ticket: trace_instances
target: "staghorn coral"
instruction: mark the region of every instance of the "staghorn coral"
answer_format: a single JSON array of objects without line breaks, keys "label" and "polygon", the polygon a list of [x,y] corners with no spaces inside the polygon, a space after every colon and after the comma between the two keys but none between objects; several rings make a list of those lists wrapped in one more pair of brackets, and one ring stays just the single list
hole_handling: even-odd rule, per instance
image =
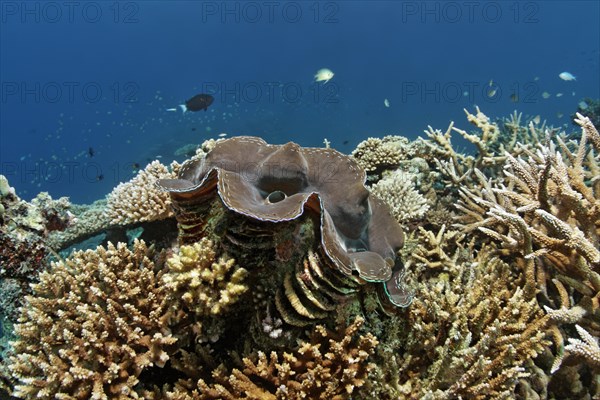
[{"label": "staghorn coral", "polygon": [[243,283],[249,271],[235,266],[235,260],[222,257],[217,260],[214,245],[209,239],[204,238],[199,242],[189,245],[181,246],[179,252],[166,260],[170,271],[163,276],[164,283],[169,290],[182,300],[186,307],[197,315],[217,315],[230,309],[249,288]]},{"label": "staghorn coral", "polygon": [[[417,290],[414,302],[403,317],[396,321],[406,329],[396,331],[400,337],[384,336],[380,338],[382,351],[375,354],[378,365],[385,365],[380,377],[365,387],[379,398],[398,399],[511,398],[520,379],[526,379],[531,373],[527,367],[532,359],[544,352],[549,343],[543,329],[550,321],[534,299],[528,298],[523,290],[519,271],[494,256],[494,246],[487,246],[477,251],[454,232],[441,231],[437,233],[421,230],[417,239],[420,244],[412,257],[408,256],[407,264],[413,265],[409,270]],[[442,245],[443,251],[437,253],[438,262],[433,262],[416,254],[433,254],[431,249]],[[396,342],[398,347],[387,347]],[[371,398],[366,394],[362,398]]]},{"label": "staghorn coral", "polygon": [[[108,217],[113,224],[132,224],[140,222],[160,220],[174,216],[170,207],[170,199],[168,195],[157,188],[154,184],[160,179],[164,179],[173,178],[177,175],[158,161],[153,161],[142,170],[141,169],[131,181],[119,184],[107,197],[107,211]],[[171,169],[177,169],[173,165]]]},{"label": "staghorn coral", "polygon": [[590,333],[580,326],[576,325],[577,331],[582,339],[569,338],[569,344],[564,348],[569,355],[576,355],[585,359],[596,371],[600,371],[600,347],[598,343],[598,339],[593,337]]},{"label": "staghorn coral", "polygon": [[416,177],[412,174],[399,171],[394,171],[371,187],[371,193],[383,200],[390,208],[392,213],[397,221],[401,223],[410,220],[422,218],[429,209],[429,205],[426,199],[416,190],[414,182]]},{"label": "staghorn coral", "polygon": [[[466,234],[480,232],[500,246],[498,254],[514,263],[526,278],[525,292],[528,297],[534,296],[544,309],[549,320],[547,332],[552,336],[556,349],[550,372],[556,373],[549,380],[549,386],[555,388],[554,381],[575,372],[580,377],[588,376],[593,364],[580,363],[575,367],[566,364],[565,372],[561,372],[566,338],[571,342],[570,336],[574,333],[573,324],[578,324],[593,337],[600,338],[600,308],[597,303],[600,295],[600,187],[598,183],[600,136],[589,120],[579,114],[576,121],[582,128],[580,143],[566,142],[562,134],[551,140],[547,130],[545,143],[535,150],[516,142],[514,154],[505,153],[504,171],[492,180],[477,168],[472,186],[459,189],[461,198],[457,207],[463,213],[456,221]],[[579,391],[573,386],[570,396],[576,396]],[[592,394],[597,384],[588,385]]]},{"label": "staghorn coral", "polygon": [[13,393],[16,397],[49,399],[56,398],[71,398],[78,399],[139,398],[134,391],[142,372],[153,365],[163,367],[169,358],[166,350],[176,341],[166,323],[169,315],[166,292],[154,270],[153,255],[143,242],[136,241],[131,251],[124,244],[75,253],[64,262],[54,263],[51,270],[40,275],[40,283],[33,285],[33,295],[29,297],[18,324],[15,328],[18,338],[13,344],[15,354],[11,358],[10,370],[18,382]]},{"label": "staghorn coral", "polygon": [[558,141],[563,153],[558,152],[554,143],[550,141],[536,153],[524,150],[527,157],[514,158],[511,154],[506,154],[505,183],[497,185],[491,184],[479,173],[484,189],[479,191],[462,189],[459,207],[465,214],[459,219],[464,231],[479,230],[500,243],[506,248],[521,255],[529,273],[531,287],[539,287],[545,291],[546,281],[535,281],[533,269],[551,267],[557,271],[559,279],[583,280],[582,284],[576,285],[578,291],[583,294],[600,291],[600,186],[596,185],[594,180],[600,164],[597,157],[586,150],[587,137],[593,145],[599,134],[588,120],[578,120],[583,128],[583,136],[578,146],[573,150],[559,138]]}]

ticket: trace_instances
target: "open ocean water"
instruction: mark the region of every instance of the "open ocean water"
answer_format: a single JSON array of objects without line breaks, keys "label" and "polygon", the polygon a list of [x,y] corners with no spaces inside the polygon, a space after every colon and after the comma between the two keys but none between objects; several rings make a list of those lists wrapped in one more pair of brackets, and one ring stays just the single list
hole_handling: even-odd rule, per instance
[{"label": "open ocean water", "polygon": [[[163,163],[186,158],[174,155],[178,148],[220,135],[256,135],[276,144],[294,141],[305,146],[322,146],[325,137],[341,152],[349,152],[366,137],[394,134],[415,138],[429,125],[443,130],[451,120],[464,121],[463,107],[472,111],[477,104],[489,117],[506,117],[515,109],[529,116],[539,115],[553,125],[571,127],[570,117],[584,97],[599,98],[600,3],[596,1],[486,1],[480,2],[408,1],[1,1],[0,6],[0,173],[6,176],[22,198],[29,199],[46,190],[54,197],[69,196],[73,202],[87,203],[103,197],[118,183],[130,179],[138,168],[159,157]],[[201,92],[215,97],[207,111],[193,112],[167,111]],[[335,74],[329,82],[315,82],[315,73],[325,67]],[[559,73],[570,72],[576,80],[562,80]]]}]

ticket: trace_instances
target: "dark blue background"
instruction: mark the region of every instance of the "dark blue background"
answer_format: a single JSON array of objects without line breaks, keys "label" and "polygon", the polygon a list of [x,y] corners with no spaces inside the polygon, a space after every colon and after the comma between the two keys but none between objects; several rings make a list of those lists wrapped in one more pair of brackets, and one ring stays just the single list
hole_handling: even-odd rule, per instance
[{"label": "dark blue background", "polygon": [[[156,1],[36,2],[0,1],[1,21],[0,173],[6,174],[21,196],[28,199],[40,191],[49,191],[53,197],[70,196],[74,202],[90,202],[107,194],[118,182],[130,179],[133,173],[132,163],[144,164],[158,156],[168,165],[178,147],[224,133],[231,135],[259,135],[276,144],[292,140],[306,146],[321,146],[325,137],[340,151],[348,152],[365,137],[398,134],[416,138],[428,125],[444,130],[452,119],[459,128],[470,129],[462,108],[473,110],[476,104],[491,117],[508,116],[514,109],[531,116],[538,114],[555,126],[566,124],[572,130],[569,117],[583,97],[600,98],[599,68],[600,10],[598,1],[495,1],[478,2],[347,1],[253,2]],[[215,103],[205,112],[183,114],[164,111],[203,91],[214,92]],[[327,85],[313,83],[314,73],[324,66],[336,73]],[[557,75],[566,70],[578,77],[574,82],[564,82]],[[487,95],[490,79],[499,89],[491,100]],[[96,150],[93,158],[86,155],[89,146]],[[518,94],[518,102],[510,101],[513,93]],[[541,96],[545,91],[552,95],[548,100]],[[383,106],[387,97],[392,107]]]}]

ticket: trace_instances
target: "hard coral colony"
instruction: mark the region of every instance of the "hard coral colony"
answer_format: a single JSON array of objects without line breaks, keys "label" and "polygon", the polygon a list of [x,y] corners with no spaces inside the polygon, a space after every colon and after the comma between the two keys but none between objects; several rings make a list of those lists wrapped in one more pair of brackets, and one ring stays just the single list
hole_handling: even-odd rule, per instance
[{"label": "hard coral colony", "polygon": [[[5,350],[0,368],[4,390],[19,398],[132,399],[310,399],[600,398],[600,274],[600,185],[600,136],[590,120],[580,115],[575,121],[582,127],[579,142],[546,136],[547,128],[536,123],[521,124],[521,114],[495,124],[479,110],[466,116],[477,130],[470,132],[450,126],[445,132],[428,128],[427,138],[411,141],[398,135],[367,139],[349,157],[331,149],[303,148],[295,144],[272,145],[251,136],[209,142],[183,165],[152,163],[131,181],[117,187],[106,201],[84,209],[47,200],[33,205],[19,200],[10,189],[2,190],[2,241],[15,248],[27,237],[36,239],[43,259],[100,232],[104,240],[123,242],[72,253],[34,277],[19,318],[3,309],[3,314],[16,323],[14,343]],[[52,206],[62,225],[39,222],[56,228],[27,231],[24,216]],[[453,131],[476,145],[476,155],[457,153],[450,139]]]}]

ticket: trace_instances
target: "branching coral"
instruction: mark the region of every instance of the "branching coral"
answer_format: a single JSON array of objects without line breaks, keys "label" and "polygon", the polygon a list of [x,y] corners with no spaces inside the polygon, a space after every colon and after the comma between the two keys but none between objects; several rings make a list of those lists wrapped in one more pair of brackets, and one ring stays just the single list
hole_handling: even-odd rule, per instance
[{"label": "branching coral", "polygon": [[234,259],[226,259],[222,257],[217,260],[214,245],[210,240],[204,238],[199,242],[189,245],[181,246],[179,253],[174,255],[167,260],[169,271],[163,278],[166,286],[175,296],[180,298],[188,309],[200,316],[205,315],[216,315],[226,311],[239,300],[241,295],[247,291],[249,287],[243,282],[249,271],[242,268],[236,267]]},{"label": "branching coral", "polygon": [[154,365],[163,367],[169,358],[166,350],[176,341],[166,324],[169,315],[168,304],[165,300],[165,290],[154,270],[151,250],[142,242],[135,241],[133,250],[128,250],[124,244],[75,253],[64,262],[55,263],[50,271],[41,274],[40,282],[36,284],[16,328],[18,340],[13,343],[15,355],[11,359],[10,369],[18,381],[14,395],[18,397],[47,399],[60,398],[84,399],[137,398],[134,389],[143,370]]},{"label": "branching coral", "polygon": [[[579,145],[573,150],[559,138],[559,144],[564,154],[558,152],[553,142],[541,147],[537,153],[522,150],[527,157],[514,158],[511,154],[506,154],[505,183],[498,185],[485,184],[484,189],[478,192],[467,189],[462,190],[463,200],[458,204],[466,216],[460,219],[465,230],[479,229],[513,251],[517,251],[526,259],[542,259],[544,263],[558,270],[560,276],[583,281],[579,292],[600,291],[600,190],[594,183],[594,173],[599,167],[598,159],[586,150],[587,137],[593,143],[598,133],[592,125],[580,120],[584,133]],[[537,285],[545,285],[544,281]]]},{"label": "branching coral", "polygon": [[159,179],[166,179],[173,178],[177,175],[173,170],[178,169],[175,163],[170,170],[158,161],[152,161],[145,169],[138,172],[137,176],[128,182],[119,184],[108,196],[107,213],[109,218],[113,224],[131,224],[139,222],[159,220],[174,216],[170,207],[170,200],[169,195],[156,187],[155,184]]},{"label": "branching coral", "polygon": [[421,142],[410,142],[407,138],[400,136],[388,135],[381,139],[372,137],[360,143],[352,153],[352,155],[357,161],[360,166],[370,175],[379,175],[385,170],[392,170],[397,168],[403,160],[410,159],[424,152],[423,145]]},{"label": "branching coral", "polygon": [[371,192],[388,204],[395,218],[401,223],[406,221],[423,217],[429,208],[428,202],[416,189],[414,183],[414,175],[400,171],[395,171],[372,186]]},{"label": "branching coral", "polygon": [[454,235],[439,233],[435,235],[422,231],[428,239],[436,238],[437,243],[445,243],[450,237],[453,244],[446,247],[443,258],[447,272],[439,273],[428,271],[430,267],[419,255],[412,263],[411,274],[419,275],[415,300],[407,314],[404,323],[410,330],[401,356],[383,355],[385,365],[394,365],[398,372],[397,382],[389,384],[386,394],[380,394],[386,398],[417,399],[426,398],[439,399],[468,398],[479,399],[511,396],[518,379],[530,375],[524,366],[544,350],[548,343],[542,328],[549,322],[534,299],[528,299],[519,285],[520,279],[516,271],[493,255],[494,247],[484,247],[472,258],[472,248]]},{"label": "branching coral", "polygon": [[226,400],[249,399],[315,399],[340,400],[350,398],[356,389],[364,385],[369,373],[376,366],[368,362],[379,341],[371,334],[357,335],[358,330],[365,320],[359,317],[340,334],[331,332],[321,326],[317,326],[311,335],[310,340],[302,342],[294,352],[272,352],[268,355],[261,351],[242,359],[243,367],[233,369],[229,374],[224,366],[213,369],[211,383],[201,379],[194,385],[191,380],[179,381],[172,389],[145,393],[145,398],[151,399],[206,400],[213,399]]},{"label": "branching coral", "polygon": [[[518,143],[514,146],[516,154],[505,153],[504,171],[495,182],[476,169],[477,184],[461,188],[458,207],[463,213],[457,220],[465,233],[479,231],[502,246],[498,253],[523,270],[526,278],[525,292],[528,298],[537,294],[537,300],[546,310],[550,322],[547,328],[557,346],[556,358],[551,371],[558,371],[563,358],[563,343],[573,330],[567,326],[577,323],[592,336],[599,337],[600,331],[598,299],[600,295],[600,188],[598,183],[600,136],[589,120],[579,115],[576,121],[583,129],[580,143],[566,142],[561,135],[551,140],[548,132],[544,145],[538,145],[537,151]],[[585,369],[585,363],[579,367]]]}]

